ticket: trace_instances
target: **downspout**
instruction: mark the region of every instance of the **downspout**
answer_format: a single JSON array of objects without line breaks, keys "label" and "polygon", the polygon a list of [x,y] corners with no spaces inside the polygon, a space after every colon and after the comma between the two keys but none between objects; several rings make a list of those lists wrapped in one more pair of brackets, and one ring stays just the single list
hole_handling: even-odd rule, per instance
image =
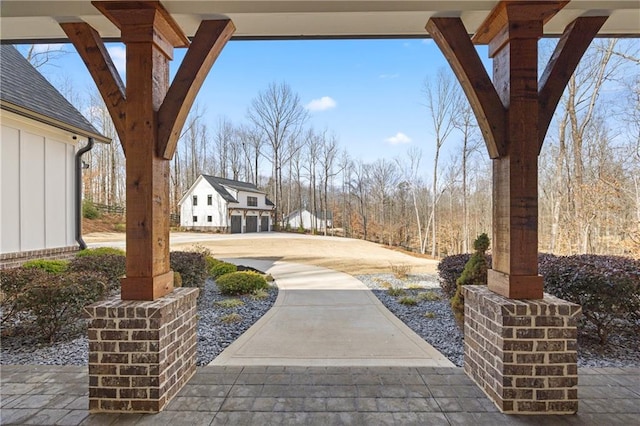
[{"label": "downspout", "polygon": [[82,155],[91,150],[94,145],[94,139],[90,137],[86,146],[80,149],[75,156],[75,191],[76,201],[75,224],[75,238],[79,245],[81,250],[88,248],[82,237],[82,174],[83,166]]}]

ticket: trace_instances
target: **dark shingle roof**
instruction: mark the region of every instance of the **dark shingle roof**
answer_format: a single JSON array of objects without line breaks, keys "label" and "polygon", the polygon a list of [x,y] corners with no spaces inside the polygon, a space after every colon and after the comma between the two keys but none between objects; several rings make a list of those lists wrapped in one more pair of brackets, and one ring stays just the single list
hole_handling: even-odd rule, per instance
[{"label": "dark shingle roof", "polygon": [[[258,193],[263,194],[264,192],[258,189],[257,186],[251,183],[228,179],[207,175],[202,175],[205,180],[228,202],[239,202],[223,187],[226,186],[241,191]],[[274,205],[269,199],[265,197],[267,205],[273,206]]]},{"label": "dark shingle roof", "polygon": [[2,108],[86,137],[92,137],[99,141],[110,143],[110,139],[104,136],[69,102],[11,45],[0,45],[0,99],[2,103]]}]

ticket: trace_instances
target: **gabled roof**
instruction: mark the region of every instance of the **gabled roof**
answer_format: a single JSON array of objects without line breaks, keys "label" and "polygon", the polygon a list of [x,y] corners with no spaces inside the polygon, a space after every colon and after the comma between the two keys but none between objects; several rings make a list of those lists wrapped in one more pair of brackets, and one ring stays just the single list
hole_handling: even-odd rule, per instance
[{"label": "gabled roof", "polygon": [[4,109],[35,120],[88,138],[91,137],[100,142],[110,143],[112,141],[103,135],[57,90],[11,45],[0,45],[0,107]]},{"label": "gabled roof", "polygon": [[[230,202],[238,203],[238,200],[232,196],[226,188],[234,189],[240,191],[261,194],[265,194],[265,192],[258,189],[257,186],[251,183],[228,179],[207,175],[201,175],[203,179],[207,181],[223,198],[225,201]],[[265,197],[265,203],[269,206],[275,206],[269,199]]]}]

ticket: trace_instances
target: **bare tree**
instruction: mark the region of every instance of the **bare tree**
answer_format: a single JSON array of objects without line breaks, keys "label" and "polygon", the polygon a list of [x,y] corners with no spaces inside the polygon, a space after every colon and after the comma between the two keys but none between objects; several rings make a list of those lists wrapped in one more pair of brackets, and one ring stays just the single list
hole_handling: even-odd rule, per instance
[{"label": "bare tree", "polygon": [[248,112],[248,118],[255,126],[261,130],[271,150],[271,160],[273,168],[273,175],[275,183],[275,190],[276,218],[280,218],[279,213],[281,208],[279,204],[282,199],[282,179],[283,151],[288,140],[297,136],[308,117],[306,110],[302,107],[298,94],[294,93],[289,85],[284,83],[271,83],[266,90],[260,92],[253,100]]},{"label": "bare tree", "polygon": [[365,164],[361,161],[359,161],[354,164],[353,171],[353,179],[350,184],[351,193],[356,199],[358,203],[358,210],[362,223],[363,237],[364,241],[368,239],[369,196],[371,184],[370,179],[370,166]]},{"label": "bare tree", "polygon": [[431,254],[434,258],[437,254],[437,243],[436,239],[437,231],[437,219],[436,215],[438,187],[438,164],[440,151],[444,143],[454,129],[454,118],[456,115],[456,106],[459,104],[460,90],[457,83],[452,76],[452,74],[444,69],[440,69],[437,74],[435,84],[429,80],[425,81],[424,87],[427,103],[427,107],[433,127],[435,138],[435,150],[432,185],[433,199],[431,215],[432,237]]},{"label": "bare tree", "polygon": [[329,183],[330,179],[337,175],[339,171],[334,170],[338,149],[337,139],[335,135],[332,135],[327,138],[323,138],[320,155],[320,164],[323,174],[322,178],[324,186],[323,196],[324,198],[323,208],[324,224],[323,229],[325,237],[327,234],[328,213],[329,209],[328,203]]},{"label": "bare tree", "polygon": [[49,44],[31,44],[28,49],[25,57],[35,69],[40,69],[46,65],[51,65],[56,60],[69,53],[61,46]]}]

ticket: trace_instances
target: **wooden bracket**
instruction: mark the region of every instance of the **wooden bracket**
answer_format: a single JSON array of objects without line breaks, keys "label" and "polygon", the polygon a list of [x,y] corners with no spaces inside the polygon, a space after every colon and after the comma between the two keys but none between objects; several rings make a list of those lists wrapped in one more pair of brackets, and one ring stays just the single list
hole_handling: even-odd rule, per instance
[{"label": "wooden bracket", "polygon": [[125,87],[100,36],[89,24],[82,22],[74,23],[60,23],[61,27],[75,47],[85,64],[97,86],[100,93],[104,100],[115,127],[124,151],[126,113],[125,112],[126,101],[125,94]]},{"label": "wooden bracket", "polygon": [[180,134],[196,96],[213,64],[232,35],[235,31],[235,25],[229,20],[202,21],[199,27],[170,87],[164,100],[158,112],[158,122],[159,120],[157,155],[171,161],[175,152]]},{"label": "wooden bracket", "polygon": [[490,158],[496,158],[506,155],[505,131],[506,115],[506,110],[477,52],[474,47],[460,18],[430,18],[427,24],[426,28],[442,51],[460,82],[475,114],[484,138]]},{"label": "wooden bracket", "polygon": [[589,45],[607,19],[607,16],[579,17],[566,27],[540,79],[539,86],[539,152],[541,151],[546,134],[552,118],[568,82]]}]

